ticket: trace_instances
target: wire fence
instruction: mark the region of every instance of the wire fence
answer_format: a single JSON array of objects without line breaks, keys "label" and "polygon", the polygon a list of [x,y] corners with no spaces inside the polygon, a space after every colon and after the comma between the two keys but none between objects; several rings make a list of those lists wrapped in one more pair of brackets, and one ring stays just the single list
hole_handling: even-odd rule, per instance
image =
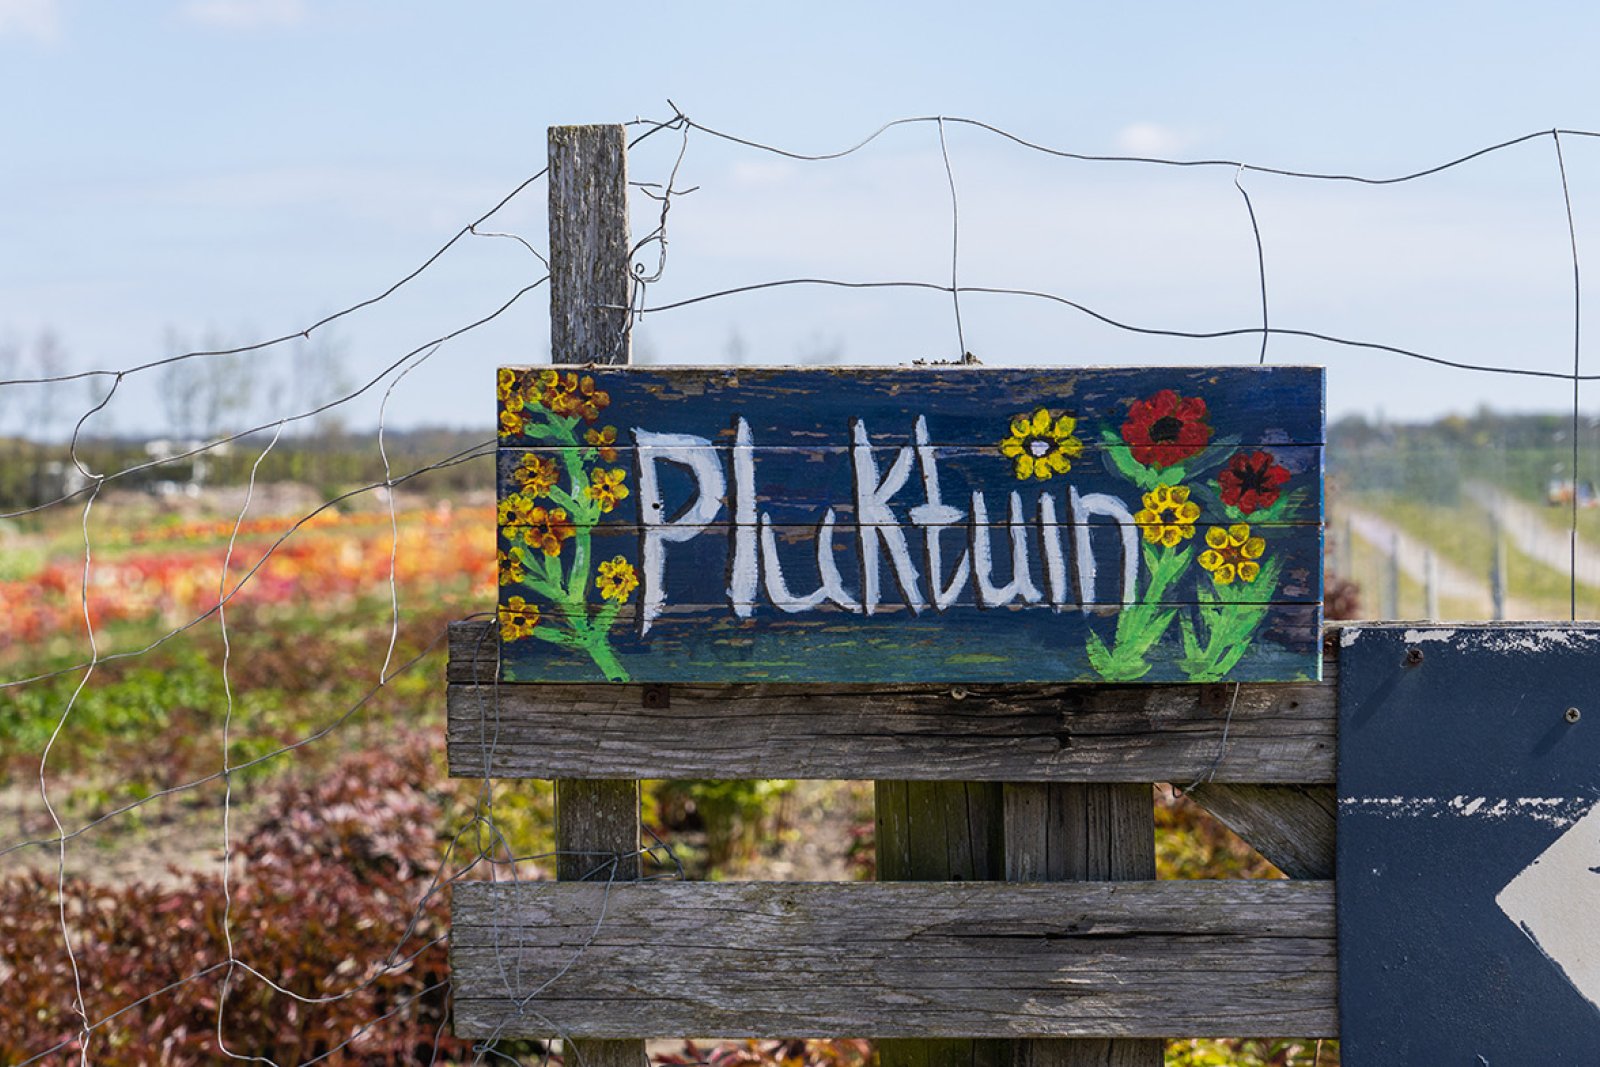
[{"label": "wire fence", "polygon": [[[350,950],[325,974],[308,974],[269,951],[255,957],[267,916],[307,923],[285,937],[315,939],[319,927],[339,921],[335,900],[307,899],[300,912],[271,912],[260,888],[288,892],[283,878],[298,839],[361,820],[314,782],[330,765],[314,752],[342,741],[355,752],[383,746],[391,737],[360,733],[364,713],[378,706],[439,700],[420,667],[437,670],[445,620],[491,610],[481,581],[433,604],[408,596],[407,565],[423,544],[406,532],[426,516],[406,510],[406,493],[455,468],[481,470],[497,444],[491,435],[402,469],[393,462],[389,407],[413,373],[545,286],[550,257],[531,240],[494,222],[509,206],[535,196],[545,171],[525,179],[411,270],[370,296],[295,330],[251,344],[187,351],[126,366],[0,380],[0,391],[90,381],[105,391],[79,413],[63,455],[74,476],[40,498],[7,506],[0,521],[39,523],[57,538],[35,566],[12,568],[12,636],[0,696],[12,709],[4,774],[28,764],[31,814],[20,781],[6,786],[19,810],[16,835],[0,842],[0,860],[16,865],[10,899],[14,954],[40,948],[19,932],[49,911],[51,951],[0,965],[0,1004],[29,1005],[33,1018],[1,1019],[0,1061],[22,1065],[46,1062],[152,1062],[203,1049],[212,1058],[264,1063],[506,1061],[548,1056],[551,1048],[490,1041],[463,1047],[448,1036],[448,980],[437,903],[461,879],[533,877],[556,854],[521,850],[493,782],[482,782],[443,838],[442,858],[336,854],[350,868],[378,865],[377,883],[406,902],[392,943]],[[1600,135],[1576,128],[1535,131],[1412,172],[1387,176],[1309,172],[1233,160],[1091,155],[1054,148],[973,119],[935,115],[896,119],[841,150],[807,154],[703,125],[674,108],[670,118],[629,123],[632,146],[675,135],[660,180],[632,183],[655,206],[653,227],[637,242],[629,324],[762,292],[831,289],[922,291],[949,303],[955,361],[973,361],[967,302],[996,296],[1065,308],[1112,330],[1179,341],[1259,339],[1256,362],[1268,362],[1274,340],[1291,338],[1459,371],[1571,383],[1569,498],[1559,500],[1567,543],[1566,614],[1576,619],[1590,551],[1582,541],[1585,495],[1581,385],[1600,376],[1582,371],[1580,250],[1563,142]],[[1423,181],[1543,138],[1550,141],[1568,229],[1572,280],[1571,371],[1470,360],[1338,332],[1274,325],[1268,237],[1251,197],[1250,178],[1266,176],[1310,183],[1396,185]],[[1254,250],[1259,321],[1224,329],[1183,329],[1125,321],[1063,292],[973,283],[964,274],[961,182],[949,133],[958,127],[1047,158],[1118,167],[1230,170]],[[669,218],[675,204],[704,186],[678,187],[680,171],[696,145],[719,142],[750,154],[820,167],[866,151],[888,132],[926,127],[948,192],[948,269],[937,263],[938,279],[777,276],[655,301],[651,289],[669,275]],[[487,314],[417,344],[341,394],[142,459],[96,450],[91,420],[117,403],[126,382],[164,369],[291,347],[380,304],[407,300],[412,284],[469,240],[506,240],[526,248],[547,273],[507,285],[511,295]],[[184,573],[191,592],[162,602],[158,631],[114,622],[129,563],[120,549],[141,530],[95,526],[108,493],[145,475],[235,450],[253,453],[229,518],[214,523],[211,562]],[[182,943],[201,945],[184,972],[132,994],[115,952],[157,897],[100,895],[93,869],[105,851],[97,835],[130,835],[156,807],[188,801],[202,814],[185,822],[185,834],[211,833],[210,894],[187,919],[205,929]],[[355,656],[376,665],[363,682],[342,678],[339,703],[266,732],[252,726],[251,684],[240,679],[274,626],[290,649],[280,669],[302,670],[311,646],[337,640],[316,615],[319,591],[287,568],[298,546],[334,551],[313,540],[331,516],[370,507],[372,559],[350,574],[345,596],[374,642]],[[211,745],[212,768],[127,795],[103,786],[131,776],[130,764],[86,769],[90,733],[106,727],[105,699],[119,700],[130,672],[147,663],[169,671],[171,650],[186,645],[213,676],[192,723],[173,723],[162,744]],[[383,472],[285,518],[252,516],[290,431],[364,398],[378,398],[378,425],[368,448]],[[76,616],[70,632],[57,619],[27,631],[23,589],[61,549],[62,515],[71,513],[77,549],[53,592]],[[195,990],[213,1023],[204,1034],[154,1034],[132,1025],[144,1010]],[[313,772],[294,809],[261,814],[264,775],[284,776],[299,761]],[[364,1023],[298,1044],[259,1037],[274,1028],[307,1032],[338,1003],[360,1004]],[[506,990],[537,1024],[539,997],[562,974],[524,975],[507,966]],[[1336,553],[1348,553],[1369,508],[1357,503],[1331,521]],[[462,509],[486,540],[461,548],[483,554],[455,566],[492,571],[489,513]],[[644,851],[658,877],[682,877],[682,863],[658,840]],[[105,793],[80,817],[76,799],[94,777]],[[258,839],[263,821],[282,830],[275,853]],[[244,838],[239,820],[243,792],[255,798]],[[609,884],[622,857],[609,857],[594,873]],[[1382,553],[1383,528],[1369,526],[1364,542]],[[17,992],[27,986],[55,998],[36,1005]],[[407,1034],[405,1047],[378,1038],[396,1027]],[[1399,561],[1401,530],[1392,539],[1387,559]],[[268,1048],[295,1048],[293,1058],[273,1059]]]}]

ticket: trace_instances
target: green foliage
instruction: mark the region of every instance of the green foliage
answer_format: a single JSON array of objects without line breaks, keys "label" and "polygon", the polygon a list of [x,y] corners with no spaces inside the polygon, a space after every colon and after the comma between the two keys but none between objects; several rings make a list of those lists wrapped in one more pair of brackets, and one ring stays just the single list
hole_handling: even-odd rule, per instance
[{"label": "green foliage", "polygon": [[[783,833],[782,801],[794,791],[794,782],[786,780],[720,780],[712,781],[665,781],[650,783],[647,793],[646,821],[678,835],[673,838],[673,847],[695,875],[715,877],[719,870],[736,861],[750,858],[763,840],[775,840]],[[680,835],[685,831],[703,834],[703,853],[698,855],[692,844]]]},{"label": "green foliage", "polygon": [[1162,637],[1178,614],[1177,609],[1164,606],[1162,601],[1167,591],[1187,570],[1194,555],[1194,548],[1175,549],[1164,546],[1158,547],[1145,543],[1143,549],[1145,567],[1151,577],[1138,603],[1123,606],[1119,612],[1113,642],[1109,646],[1091,631],[1087,639],[1087,650],[1091,665],[1104,680],[1114,682],[1132,682],[1143,676],[1151,669],[1146,657]]}]

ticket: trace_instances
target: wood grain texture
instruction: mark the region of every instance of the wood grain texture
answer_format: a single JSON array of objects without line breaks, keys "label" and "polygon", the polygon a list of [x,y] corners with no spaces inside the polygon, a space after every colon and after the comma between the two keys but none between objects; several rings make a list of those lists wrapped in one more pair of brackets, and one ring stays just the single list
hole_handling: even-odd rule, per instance
[{"label": "wood grain texture", "polygon": [[[1131,784],[1031,783],[1009,782],[1004,787],[1006,879],[1017,882],[1047,881],[1058,882],[1153,880],[1156,873],[1152,790],[1148,785]],[[1093,1040],[1029,1039],[1015,1041],[1011,1061],[1036,1067],[1101,1067],[1108,1063],[1136,1067],[1162,1067],[1165,1046],[1161,1040],[1127,1039],[1116,1041]]]},{"label": "wood grain texture", "polygon": [[1337,799],[1332,785],[1262,785],[1212,781],[1188,790],[1186,795],[1230,828],[1291,879],[1332,879],[1335,872]]},{"label": "wood grain texture", "polygon": [[[1333,1036],[1336,1027],[1333,889],[1329,883],[1220,881],[1076,884],[886,883],[641,884],[611,887],[558,883],[463,883],[453,892],[452,943],[457,1031],[465,1036],[566,1034],[604,1038],[667,1034],[907,1037],[1040,1037]],[[521,1014],[514,1000],[549,982]]]},{"label": "wood grain texture", "polygon": [[[548,133],[552,351],[555,361],[625,364],[631,357],[628,311],[631,277],[625,132],[621,125],[552,127]],[[637,780],[558,780],[555,785],[557,876],[565,880],[620,881],[637,878],[640,871],[640,788]],[[572,1041],[565,1047],[567,1061],[575,1067],[638,1067],[649,1062],[643,1041]]]},{"label": "wood grain texture", "polygon": [[494,677],[494,639],[487,622],[463,622],[450,630],[448,748],[451,774],[462,777],[581,777],[842,778],[999,781],[1192,782],[1215,764],[1215,782],[1330,784],[1335,776],[1335,661],[1329,658],[1320,683],[1241,685],[1224,749],[1222,737],[1233,686],[1067,686],[801,685],[669,686],[667,707],[647,707],[644,685],[469,685],[466,679]]},{"label": "wood grain texture", "polygon": [[621,364],[629,362],[630,338],[628,312],[631,279],[625,130],[619,125],[551,127],[548,133],[551,347],[555,362]]}]

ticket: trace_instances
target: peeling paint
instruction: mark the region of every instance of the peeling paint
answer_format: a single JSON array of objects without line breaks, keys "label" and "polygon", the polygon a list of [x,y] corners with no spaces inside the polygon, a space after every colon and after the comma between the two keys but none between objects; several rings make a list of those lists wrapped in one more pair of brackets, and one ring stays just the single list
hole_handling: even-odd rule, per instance
[{"label": "peeling paint", "polygon": [[1353,646],[1361,635],[1362,630],[1354,628],[1344,628],[1341,633],[1340,643],[1342,648],[1348,648]]},{"label": "peeling paint", "polygon": [[1458,795],[1450,798],[1397,796],[1361,797],[1339,797],[1341,812],[1353,814],[1375,814],[1394,819],[1405,818],[1412,819],[1449,817],[1494,820],[1524,819],[1560,827],[1571,826],[1595,804],[1594,797],[1491,797]]},{"label": "peeling paint", "polygon": [[1448,641],[1456,637],[1457,631],[1453,629],[1441,629],[1423,630],[1409,629],[1405,631],[1404,639],[1407,644],[1415,644],[1439,641]]}]

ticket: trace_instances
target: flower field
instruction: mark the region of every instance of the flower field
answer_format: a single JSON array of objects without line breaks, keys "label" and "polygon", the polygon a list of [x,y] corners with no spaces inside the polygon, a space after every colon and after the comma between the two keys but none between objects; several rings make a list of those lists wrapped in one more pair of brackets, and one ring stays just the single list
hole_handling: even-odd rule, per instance
[{"label": "flower field", "polygon": [[[223,588],[229,590],[228,609],[329,606],[387,593],[392,555],[395,581],[402,590],[434,600],[449,599],[468,611],[471,604],[493,603],[493,512],[487,508],[456,508],[444,505],[398,513],[395,532],[387,511],[342,514],[331,508],[295,527],[295,517],[253,518],[241,523],[229,557],[233,521],[192,522],[152,530],[117,526],[92,531],[87,596],[88,614],[96,629],[134,623],[169,629],[182,626],[215,609]],[[0,582],[0,618],[6,619],[13,650],[67,634],[84,635],[84,558],[80,546],[74,551],[57,550],[34,572]]]}]

